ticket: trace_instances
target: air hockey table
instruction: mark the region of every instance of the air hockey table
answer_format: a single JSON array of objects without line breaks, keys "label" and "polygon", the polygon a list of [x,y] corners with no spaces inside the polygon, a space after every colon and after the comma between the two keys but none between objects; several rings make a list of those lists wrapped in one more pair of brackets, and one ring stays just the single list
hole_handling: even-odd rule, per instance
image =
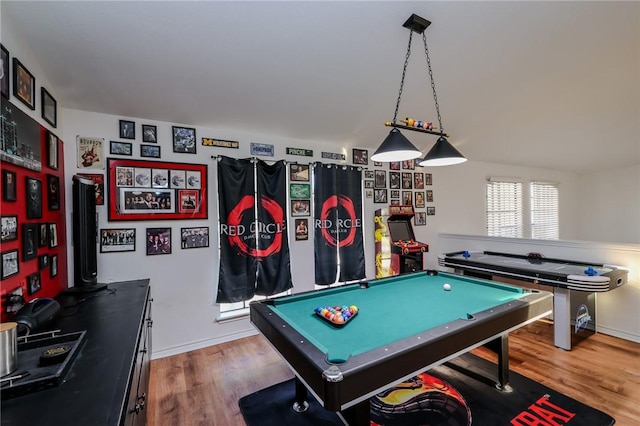
[{"label": "air hockey table", "polygon": [[551,258],[547,258],[537,253],[531,253],[524,255],[487,251],[459,251],[439,255],[438,262],[440,266],[452,268],[458,273],[488,279],[532,286],[550,286],[554,294],[554,308],[553,312],[554,330],[554,345],[569,351],[572,346],[572,340],[576,342],[596,332],[596,294],[616,289],[627,282],[629,269],[619,266]]}]

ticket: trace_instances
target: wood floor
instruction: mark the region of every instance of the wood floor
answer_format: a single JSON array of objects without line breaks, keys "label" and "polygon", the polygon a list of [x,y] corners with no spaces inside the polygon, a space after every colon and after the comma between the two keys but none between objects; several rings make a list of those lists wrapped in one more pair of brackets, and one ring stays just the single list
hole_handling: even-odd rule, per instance
[{"label": "wood floor", "polygon": [[[245,426],[237,401],[245,395],[293,377],[290,370],[262,336],[258,335],[219,345],[152,361],[148,410],[148,426]],[[539,321],[510,334],[510,369],[593,407],[603,411],[615,418],[617,426],[640,426],[640,344],[602,334],[593,335],[568,352],[554,347],[552,341],[552,325],[544,321]],[[493,354],[482,348],[473,351],[477,355],[495,362]]]}]

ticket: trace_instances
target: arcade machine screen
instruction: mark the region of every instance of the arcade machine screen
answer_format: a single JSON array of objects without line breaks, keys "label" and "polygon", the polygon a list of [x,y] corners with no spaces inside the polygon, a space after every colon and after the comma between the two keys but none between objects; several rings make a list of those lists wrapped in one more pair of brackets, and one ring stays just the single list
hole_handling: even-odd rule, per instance
[{"label": "arcade machine screen", "polygon": [[394,242],[399,241],[410,241],[414,240],[413,232],[411,230],[409,226],[409,222],[405,220],[401,221],[393,221],[389,220],[388,222],[389,232]]}]

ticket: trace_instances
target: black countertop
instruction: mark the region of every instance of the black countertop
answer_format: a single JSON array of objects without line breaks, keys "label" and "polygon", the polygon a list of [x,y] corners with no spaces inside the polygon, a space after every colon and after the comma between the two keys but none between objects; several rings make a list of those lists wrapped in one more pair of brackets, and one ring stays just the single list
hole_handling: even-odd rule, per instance
[{"label": "black countertop", "polygon": [[61,384],[55,387],[1,401],[1,424],[6,426],[117,425],[127,398],[130,379],[135,358],[137,341],[144,314],[145,303],[148,297],[149,279],[108,284],[106,289],[94,293],[76,294],[61,294],[56,298],[63,308],[51,328],[65,332],[86,331],[84,343]]}]

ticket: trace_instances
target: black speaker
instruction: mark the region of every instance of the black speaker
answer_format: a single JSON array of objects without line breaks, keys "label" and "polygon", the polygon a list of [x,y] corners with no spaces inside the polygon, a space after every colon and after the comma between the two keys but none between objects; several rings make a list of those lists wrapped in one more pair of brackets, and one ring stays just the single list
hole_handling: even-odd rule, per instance
[{"label": "black speaker", "polygon": [[106,287],[97,283],[97,233],[95,191],[94,182],[89,179],[75,175],[72,182],[73,202],[73,210],[72,214],[73,228],[74,274],[74,287],[67,289],[67,292],[88,292],[100,290]]}]

